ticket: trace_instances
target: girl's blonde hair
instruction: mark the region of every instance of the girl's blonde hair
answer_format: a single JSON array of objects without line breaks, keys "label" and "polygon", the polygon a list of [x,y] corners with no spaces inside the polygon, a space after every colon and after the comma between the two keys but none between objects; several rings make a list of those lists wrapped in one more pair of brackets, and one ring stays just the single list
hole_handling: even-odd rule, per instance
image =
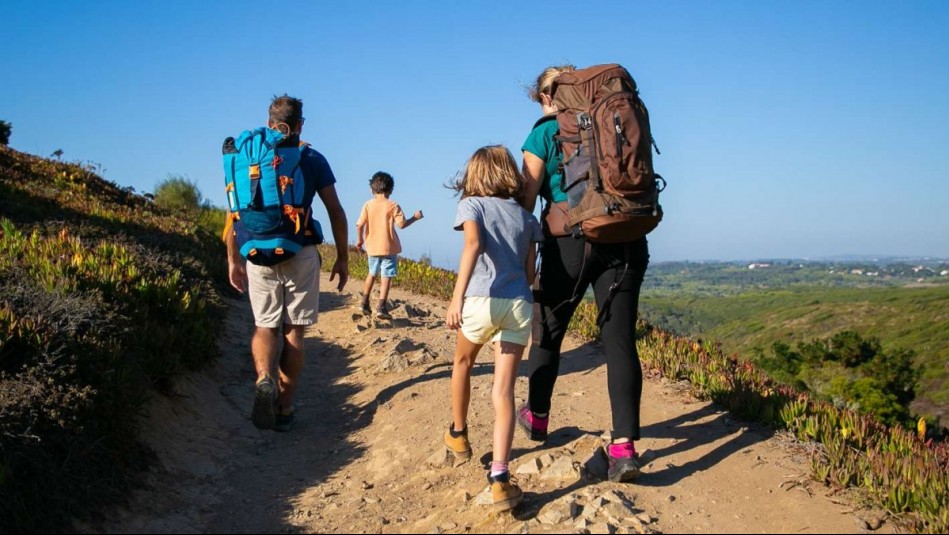
[{"label": "girl's blonde hair", "polygon": [[570,64],[547,67],[538,77],[534,84],[529,88],[528,93],[529,98],[537,103],[541,103],[541,95],[544,94],[550,96],[552,87],[554,81],[561,73],[572,72],[576,70],[575,66]]},{"label": "girl's blonde hair", "polygon": [[490,145],[478,149],[468,160],[464,173],[448,186],[461,194],[462,198],[474,196],[508,198],[518,198],[523,187],[523,180],[513,156],[509,150],[502,145]]}]

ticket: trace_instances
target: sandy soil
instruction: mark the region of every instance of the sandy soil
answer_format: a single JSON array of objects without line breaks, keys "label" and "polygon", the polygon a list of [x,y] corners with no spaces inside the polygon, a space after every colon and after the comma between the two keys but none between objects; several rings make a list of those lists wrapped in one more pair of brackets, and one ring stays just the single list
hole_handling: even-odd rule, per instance
[{"label": "sandy soil", "polygon": [[[638,482],[620,485],[599,479],[597,444],[610,423],[604,360],[597,346],[568,341],[552,412],[552,433],[547,445],[539,446],[517,433],[511,466],[527,496],[513,513],[493,514],[478,502],[486,483],[484,467],[489,462],[493,412],[490,401],[491,353],[485,348],[474,371],[470,435],[476,453],[471,462],[455,467],[442,463],[441,436],[450,418],[449,376],[454,334],[443,327],[445,303],[397,290],[391,296],[396,306],[391,323],[364,320],[352,310],[362,281],[351,281],[344,293],[323,292],[319,324],[308,330],[307,363],[298,396],[296,428],[285,434],[254,429],[249,420],[254,380],[248,345],[252,322],[249,304],[238,299],[232,302],[221,343],[223,357],[212,369],[180,380],[177,396],[157,399],[151,404],[143,436],[160,460],[146,476],[145,486],[100,524],[76,526],[81,531],[107,532],[204,533],[308,532],[533,533],[774,532],[833,533],[856,532],[879,526],[882,517],[808,480],[807,447],[761,426],[739,421],[709,403],[692,399],[685,386],[652,377],[646,381],[643,399],[644,439],[636,447],[650,461]],[[527,395],[526,364],[516,387],[519,401]],[[892,532],[888,521],[879,530]],[[331,288],[324,274],[323,289]]]}]

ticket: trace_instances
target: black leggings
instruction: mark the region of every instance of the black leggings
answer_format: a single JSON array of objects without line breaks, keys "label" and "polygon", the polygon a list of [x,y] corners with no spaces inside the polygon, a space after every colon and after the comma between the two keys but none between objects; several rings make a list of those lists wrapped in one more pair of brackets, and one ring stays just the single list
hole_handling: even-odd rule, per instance
[{"label": "black leggings", "polygon": [[[635,328],[640,290],[649,259],[647,239],[625,244],[593,244],[584,270],[585,241],[569,237],[549,239],[543,243],[538,303],[535,307],[535,325],[539,321],[529,359],[529,406],[532,411],[541,414],[550,412],[552,394],[559,371],[561,346],[571,318],[579,302],[569,302],[576,288],[583,295],[592,281],[598,312],[602,308],[609,294],[610,285],[620,284],[607,311],[601,333],[607,364],[608,390],[612,412],[613,438],[640,439],[640,405],[642,390],[642,370],[636,346]],[[577,287],[581,272],[584,280]]]}]

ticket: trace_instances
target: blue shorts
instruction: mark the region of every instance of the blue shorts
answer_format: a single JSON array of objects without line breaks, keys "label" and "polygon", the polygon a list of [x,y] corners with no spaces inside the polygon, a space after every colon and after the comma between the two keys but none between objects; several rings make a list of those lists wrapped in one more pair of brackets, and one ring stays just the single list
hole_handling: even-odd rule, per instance
[{"label": "blue shorts", "polygon": [[397,255],[392,255],[388,256],[368,256],[368,267],[369,275],[376,277],[378,277],[381,271],[382,276],[386,278],[395,278],[398,273],[398,259]]}]

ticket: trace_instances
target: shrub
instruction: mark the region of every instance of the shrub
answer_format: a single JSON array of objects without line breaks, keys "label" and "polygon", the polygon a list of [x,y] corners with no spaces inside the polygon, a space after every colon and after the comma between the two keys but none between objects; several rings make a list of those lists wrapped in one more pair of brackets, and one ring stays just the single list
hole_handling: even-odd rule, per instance
[{"label": "shrub", "polygon": [[805,388],[825,399],[876,416],[880,421],[890,425],[912,425],[909,406],[915,397],[915,389],[922,371],[914,365],[914,351],[897,349],[885,350],[877,338],[864,338],[854,331],[842,331],[829,338],[799,343],[796,350],[781,342],[773,343],[770,353],[760,353],[758,361],[760,365],[783,383]]},{"label": "shrub", "polygon": [[5,121],[0,120],[0,145],[6,146],[9,142],[9,139],[12,133],[12,125]]},{"label": "shrub", "polygon": [[171,175],[156,186],[154,193],[154,201],[156,205],[172,212],[186,215],[192,217],[196,216],[201,212],[203,197],[196,183],[181,175]]}]

